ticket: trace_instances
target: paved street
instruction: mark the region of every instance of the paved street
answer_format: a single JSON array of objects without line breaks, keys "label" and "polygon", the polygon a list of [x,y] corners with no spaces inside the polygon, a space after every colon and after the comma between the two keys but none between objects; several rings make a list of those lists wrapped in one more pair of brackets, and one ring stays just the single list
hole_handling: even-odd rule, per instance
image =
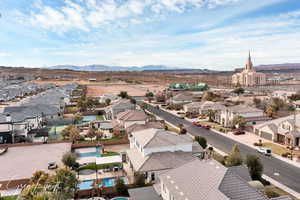
[{"label": "paved street", "polygon": [[[249,153],[255,154],[259,155],[264,165],[264,174],[272,178],[290,188],[300,193],[300,169],[294,166],[275,158],[271,157],[267,157],[256,153],[255,149],[249,147],[243,144],[237,142],[227,137],[221,135],[212,131],[200,128],[193,125],[188,121],[177,117],[165,111],[156,108],[148,104],[147,110],[155,114],[161,118],[175,125],[182,123],[190,134],[196,136],[204,136],[207,140],[209,144],[220,150],[229,153],[231,149],[234,144],[238,143],[242,154],[245,157]],[[276,173],[276,175],[273,174]]]}]

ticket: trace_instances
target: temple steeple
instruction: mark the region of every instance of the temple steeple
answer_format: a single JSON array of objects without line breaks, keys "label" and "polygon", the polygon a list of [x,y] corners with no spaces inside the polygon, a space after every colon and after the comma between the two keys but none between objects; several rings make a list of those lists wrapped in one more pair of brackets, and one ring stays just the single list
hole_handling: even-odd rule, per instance
[{"label": "temple steeple", "polygon": [[251,71],[253,70],[253,65],[251,59],[250,50],[249,52],[248,59],[246,65],[246,70]]}]

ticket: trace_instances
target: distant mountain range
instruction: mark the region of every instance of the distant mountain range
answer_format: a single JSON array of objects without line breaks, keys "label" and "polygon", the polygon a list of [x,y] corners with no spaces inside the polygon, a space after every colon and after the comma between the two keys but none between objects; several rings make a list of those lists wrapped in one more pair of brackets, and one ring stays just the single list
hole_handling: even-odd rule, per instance
[{"label": "distant mountain range", "polygon": [[139,67],[137,66],[127,66],[125,67],[121,66],[117,66],[97,65],[87,65],[83,66],[69,65],[55,65],[57,66],[51,66],[46,68],[49,69],[65,69],[79,71],[156,71],[174,73],[207,73],[216,72],[216,71],[205,69],[197,69],[183,68],[173,67],[161,65],[147,65]]},{"label": "distant mountain range", "polygon": [[[254,67],[256,71],[262,71],[269,72],[274,71],[274,72],[278,71],[283,72],[288,72],[299,71],[300,69],[300,63],[284,63],[282,64],[277,64],[259,65]],[[237,71],[241,71],[245,68],[238,68],[234,70]]]},{"label": "distant mountain range", "polygon": [[54,66],[46,67],[49,69],[66,69],[78,71],[143,71],[170,70],[175,70],[179,68],[165,66],[163,65],[148,65],[139,67],[135,66],[129,66],[125,67],[121,66],[116,66],[98,65],[86,65],[82,66],[70,65],[58,65]]}]

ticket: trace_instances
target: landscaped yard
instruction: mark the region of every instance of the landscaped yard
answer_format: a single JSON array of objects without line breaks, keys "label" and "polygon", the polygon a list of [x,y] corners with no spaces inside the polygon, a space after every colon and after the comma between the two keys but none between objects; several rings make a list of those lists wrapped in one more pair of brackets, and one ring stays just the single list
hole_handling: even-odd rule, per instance
[{"label": "landscaped yard", "polygon": [[106,152],[100,156],[102,157],[115,156],[120,154],[116,152],[115,152]]},{"label": "landscaped yard", "polygon": [[218,131],[225,132],[232,131],[232,130],[231,128],[227,128],[223,127],[220,125],[216,123],[207,121],[200,121],[202,122],[198,122],[202,125],[208,125],[210,126],[214,129]]},{"label": "landscaped yard", "polygon": [[114,141],[124,139],[121,137],[115,137],[107,139],[95,140],[91,141],[93,140],[81,140],[75,141],[78,143],[84,143],[95,142],[99,142],[103,141],[101,142],[108,141]]},{"label": "landscaped yard", "polygon": [[96,120],[104,120],[104,116],[102,115],[97,115],[96,118]]},{"label": "landscaped yard", "polygon": [[283,190],[279,188],[274,186],[269,186],[271,187],[267,187],[265,190],[265,192],[269,191],[274,192],[280,195],[281,196],[285,196],[287,195],[291,197],[292,198],[294,199],[292,200],[299,200],[299,199],[291,195]]},{"label": "landscaped yard", "polygon": [[[287,148],[277,144],[271,143],[263,143],[263,147],[270,148],[272,149],[272,153],[274,153],[281,156],[282,154],[287,153],[291,153],[291,150],[287,149]],[[298,149],[297,151],[295,150],[294,149],[293,154],[297,156],[300,155],[300,151]]]},{"label": "landscaped yard", "polygon": [[15,196],[11,196],[1,197],[0,199],[3,200],[17,200],[18,196],[17,195]]},{"label": "landscaped yard", "polygon": [[111,168],[120,166],[120,163],[116,163],[104,164],[100,164],[96,165],[96,163],[90,163],[86,165],[79,168],[79,170],[89,169],[92,170],[96,170],[96,168],[99,169]]}]

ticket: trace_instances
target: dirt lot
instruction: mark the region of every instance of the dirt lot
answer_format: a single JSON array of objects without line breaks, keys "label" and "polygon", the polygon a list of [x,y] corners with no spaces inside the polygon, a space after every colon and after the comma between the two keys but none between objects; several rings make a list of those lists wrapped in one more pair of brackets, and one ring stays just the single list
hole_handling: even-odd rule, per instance
[{"label": "dirt lot", "polygon": [[104,84],[102,85],[89,85],[87,88],[87,96],[90,97],[98,97],[105,94],[114,94],[116,95],[120,93],[120,91],[127,91],[128,94],[132,96],[144,96],[147,91],[151,91],[151,92],[155,93],[164,89],[165,89],[165,86],[161,85],[144,85],[124,84]]},{"label": "dirt lot", "polygon": [[[90,81],[80,80],[67,81],[61,80],[33,80],[35,81],[30,81],[37,84],[49,84],[51,83],[57,85],[65,85],[73,83],[77,83],[83,85],[93,85],[98,84],[100,83]],[[104,84],[127,84],[124,82],[120,81],[118,82],[107,82]]]}]

